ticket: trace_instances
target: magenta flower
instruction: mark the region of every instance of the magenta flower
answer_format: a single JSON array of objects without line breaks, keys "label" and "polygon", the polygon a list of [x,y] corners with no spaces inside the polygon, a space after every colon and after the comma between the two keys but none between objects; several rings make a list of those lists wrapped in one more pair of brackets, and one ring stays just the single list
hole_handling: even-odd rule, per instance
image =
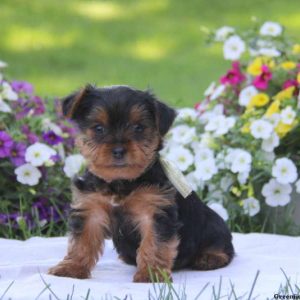
[{"label": "magenta flower", "polygon": [[295,89],[293,93],[295,96],[299,94],[299,85],[297,80],[293,79],[289,79],[285,81],[282,87],[282,89],[286,89],[290,87],[295,87]]},{"label": "magenta flower", "polygon": [[20,143],[14,142],[12,147],[10,150],[10,159],[12,163],[16,166],[20,166],[24,164],[25,162],[25,156],[26,146],[24,143]]},{"label": "magenta flower", "polygon": [[63,138],[60,136],[54,133],[56,132],[53,131],[49,131],[42,134],[43,138],[48,144],[52,145],[56,145],[62,142],[63,142]]},{"label": "magenta flower", "polygon": [[33,93],[33,87],[30,83],[23,81],[13,81],[12,80],[11,85],[13,89],[16,93],[24,93],[30,95]]},{"label": "magenta flower", "polygon": [[245,76],[241,71],[239,62],[233,62],[232,65],[232,69],[229,70],[225,75],[220,78],[220,82],[223,84],[237,85],[245,80],[246,77]]},{"label": "magenta flower", "polygon": [[11,149],[13,145],[13,141],[11,137],[4,131],[0,131],[0,158],[3,158],[9,156],[10,150]]},{"label": "magenta flower", "polygon": [[268,87],[269,82],[272,78],[272,74],[270,71],[268,66],[264,65],[260,68],[262,69],[262,73],[258,76],[254,78],[253,83],[253,85],[257,88],[262,90],[266,90]]}]

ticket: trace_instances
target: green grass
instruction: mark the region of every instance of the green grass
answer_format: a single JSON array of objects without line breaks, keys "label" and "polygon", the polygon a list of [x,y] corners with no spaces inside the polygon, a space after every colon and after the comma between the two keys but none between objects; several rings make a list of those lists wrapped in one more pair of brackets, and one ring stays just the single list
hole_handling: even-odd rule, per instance
[{"label": "green grass", "polygon": [[[204,299],[202,295],[206,289],[211,290],[211,293],[209,299],[214,300],[249,300],[264,299],[259,295],[259,291],[255,290],[259,277],[260,272],[259,269],[256,273],[249,290],[241,295],[237,294],[234,283],[229,278],[230,288],[225,287],[222,277],[219,278],[219,282],[213,285],[208,282],[201,288],[195,298],[188,298],[186,292],[188,287],[187,283],[185,283],[176,288],[171,282],[157,283],[152,282],[152,289],[148,289],[148,296],[145,295],[145,299],[152,300],[199,300]],[[277,290],[274,290],[274,294],[264,300],[271,300],[275,294],[283,296],[284,295],[299,295],[300,291],[300,288],[297,281],[293,281],[287,275],[283,269],[281,271],[285,280],[280,285]],[[58,297],[54,290],[51,288],[51,284],[46,282],[46,281],[40,273],[40,277],[45,287],[39,293],[35,299],[38,300],[45,293],[49,295],[49,299],[64,300],[72,300],[76,288],[74,284],[71,291],[63,299]],[[130,294],[125,295],[122,299],[111,295],[112,294],[106,294],[103,296],[98,295],[98,300],[134,300]],[[0,296],[0,300],[2,300],[9,290],[14,284],[13,280]],[[91,289],[88,289],[85,295],[80,297],[83,299],[89,300],[90,298]]]},{"label": "green grass", "polygon": [[270,1],[260,0],[209,0],[120,0],[106,1],[46,0],[0,0],[0,59],[9,63],[7,74],[12,78],[27,80],[34,83],[39,94],[43,96],[62,96],[88,82],[104,85],[113,84],[127,84],[142,88],[152,87],[163,100],[178,106],[191,105],[200,100],[204,90],[211,81],[218,78],[230,64],[222,59],[222,51],[217,47],[207,48],[204,43],[205,37],[200,28],[204,26],[214,28],[224,25],[238,26],[244,28],[251,25],[250,16],[256,16],[262,20],[272,20],[281,22],[288,27],[290,33],[299,40],[300,19],[299,0],[274,0]]}]

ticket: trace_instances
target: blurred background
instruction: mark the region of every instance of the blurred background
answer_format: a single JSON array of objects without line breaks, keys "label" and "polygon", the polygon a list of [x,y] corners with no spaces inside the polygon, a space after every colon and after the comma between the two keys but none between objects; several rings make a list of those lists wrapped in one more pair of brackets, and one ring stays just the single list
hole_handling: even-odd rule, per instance
[{"label": "blurred background", "polygon": [[190,106],[201,99],[203,92],[210,82],[219,78],[231,64],[223,59],[222,50],[216,46],[210,47],[205,46],[205,35],[201,30],[201,26],[213,29],[226,25],[244,28],[249,27],[253,15],[262,21],[266,20],[280,22],[287,27],[291,36],[299,40],[300,36],[300,0],[250,0],[246,1],[234,0],[138,0],[91,1],[59,0],[0,0],[0,59],[8,63],[9,67],[5,72],[11,78],[28,81],[34,84],[39,95],[44,96],[63,96],[89,82],[99,85],[126,84],[141,88],[152,88],[161,99],[179,107]]}]

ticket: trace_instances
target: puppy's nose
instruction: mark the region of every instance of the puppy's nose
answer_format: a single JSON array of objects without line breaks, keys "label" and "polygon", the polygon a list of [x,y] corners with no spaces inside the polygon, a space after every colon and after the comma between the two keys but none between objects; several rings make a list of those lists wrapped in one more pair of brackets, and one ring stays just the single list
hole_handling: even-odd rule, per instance
[{"label": "puppy's nose", "polygon": [[113,148],[112,153],[114,158],[119,159],[123,158],[126,152],[125,148],[120,146]]}]

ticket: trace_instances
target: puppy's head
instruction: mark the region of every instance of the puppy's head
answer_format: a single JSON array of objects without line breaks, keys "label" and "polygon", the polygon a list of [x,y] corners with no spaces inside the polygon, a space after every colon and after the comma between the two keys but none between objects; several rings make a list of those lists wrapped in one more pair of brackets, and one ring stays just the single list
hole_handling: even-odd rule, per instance
[{"label": "puppy's head", "polygon": [[155,98],[155,96],[147,91],[141,91],[125,86],[117,86],[101,88],[96,88],[89,85],[83,89],[65,98],[63,102],[63,114],[74,121],[78,126],[81,132],[77,139],[77,145],[87,161],[89,170],[96,175],[108,182],[120,179],[126,179],[131,180],[140,176],[156,157],[156,153],[160,150],[163,136],[167,133],[176,115],[175,110],[169,107]]}]

